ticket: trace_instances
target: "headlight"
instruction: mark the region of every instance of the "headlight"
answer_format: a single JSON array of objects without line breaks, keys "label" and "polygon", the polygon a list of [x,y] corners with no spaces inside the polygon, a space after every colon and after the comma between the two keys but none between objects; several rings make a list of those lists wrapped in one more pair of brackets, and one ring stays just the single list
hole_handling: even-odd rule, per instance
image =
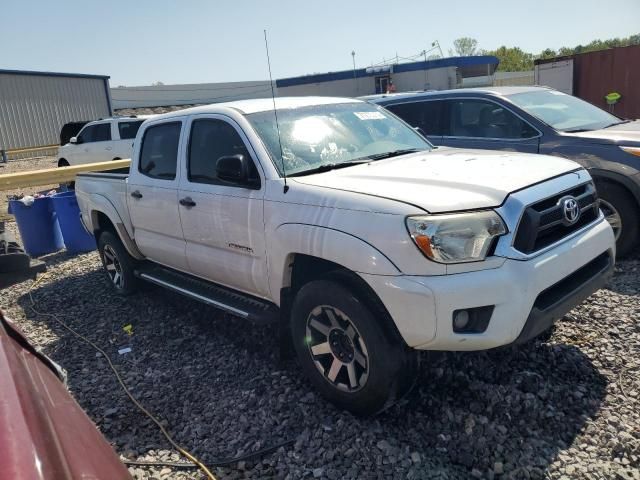
[{"label": "headlight", "polygon": [[627,153],[632,154],[630,155],[639,156],[640,158],[640,147],[634,147],[622,146],[618,148],[620,148]]},{"label": "headlight", "polygon": [[470,262],[484,260],[495,238],[508,232],[506,226],[498,214],[493,211],[480,211],[464,213],[407,217],[406,223],[410,234],[415,243],[425,256],[437,262],[450,263]]}]

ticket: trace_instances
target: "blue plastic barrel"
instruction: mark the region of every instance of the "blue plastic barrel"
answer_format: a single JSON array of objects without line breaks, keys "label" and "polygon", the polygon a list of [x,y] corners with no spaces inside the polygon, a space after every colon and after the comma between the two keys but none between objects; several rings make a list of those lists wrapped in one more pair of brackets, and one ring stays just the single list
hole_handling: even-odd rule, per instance
[{"label": "blue plastic barrel", "polygon": [[54,209],[57,214],[60,227],[66,248],[69,253],[75,253],[92,251],[97,248],[95,239],[93,235],[88,234],[82,225],[80,218],[80,212],[74,190],[51,195],[51,199]]},{"label": "blue plastic barrel", "polygon": [[21,202],[17,200],[9,200],[9,213],[14,215],[25,251],[32,256],[38,256],[57,251],[63,248],[64,244],[57,216],[52,206],[50,197],[35,198],[34,203],[30,206],[26,206]]}]

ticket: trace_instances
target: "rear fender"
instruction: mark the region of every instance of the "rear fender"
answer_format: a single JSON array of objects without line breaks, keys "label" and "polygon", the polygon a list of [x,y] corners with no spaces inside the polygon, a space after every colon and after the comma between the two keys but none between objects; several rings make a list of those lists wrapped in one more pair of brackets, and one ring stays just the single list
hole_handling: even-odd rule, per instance
[{"label": "rear fender", "polygon": [[88,219],[85,220],[85,224],[88,230],[94,233],[100,229],[99,218],[100,213],[104,214],[109,220],[113,226],[116,232],[129,254],[134,258],[142,261],[145,257],[138,249],[135,243],[117,210],[108,198],[104,196],[96,194],[91,194],[89,200],[91,207],[91,213]]}]

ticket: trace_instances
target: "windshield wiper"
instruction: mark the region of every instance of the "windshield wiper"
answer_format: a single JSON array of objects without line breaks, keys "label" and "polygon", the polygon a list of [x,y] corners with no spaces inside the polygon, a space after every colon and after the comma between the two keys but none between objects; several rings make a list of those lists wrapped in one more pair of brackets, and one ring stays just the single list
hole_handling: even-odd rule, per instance
[{"label": "windshield wiper", "polygon": [[622,121],[612,123],[604,127],[601,128],[605,129],[608,128],[622,124],[628,123],[632,121],[630,120],[620,120]]},{"label": "windshield wiper", "polygon": [[409,148],[407,149],[400,149],[388,152],[381,153],[377,154],[373,154],[363,158],[366,158],[372,160],[377,160],[389,158],[399,156],[405,154],[421,151],[425,149],[413,148]]},{"label": "windshield wiper", "polygon": [[344,162],[324,164],[310,169],[298,172],[293,173],[288,175],[289,177],[309,175],[310,174],[320,173],[351,166],[359,164],[368,163],[372,160],[368,157],[356,159]]}]

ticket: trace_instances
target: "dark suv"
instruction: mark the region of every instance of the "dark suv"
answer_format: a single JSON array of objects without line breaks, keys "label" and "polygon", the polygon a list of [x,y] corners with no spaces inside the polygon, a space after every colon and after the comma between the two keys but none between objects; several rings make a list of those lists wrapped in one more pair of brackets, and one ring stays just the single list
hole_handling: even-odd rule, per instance
[{"label": "dark suv", "polygon": [[545,87],[488,87],[483,88],[373,96],[365,97],[368,101],[384,106],[413,126],[421,129],[433,144],[461,148],[505,150],[555,155],[575,160],[587,168],[595,181],[599,195],[601,209],[614,229],[619,257],[628,254],[638,242],[640,231],[640,121],[623,120],[580,99]]}]

